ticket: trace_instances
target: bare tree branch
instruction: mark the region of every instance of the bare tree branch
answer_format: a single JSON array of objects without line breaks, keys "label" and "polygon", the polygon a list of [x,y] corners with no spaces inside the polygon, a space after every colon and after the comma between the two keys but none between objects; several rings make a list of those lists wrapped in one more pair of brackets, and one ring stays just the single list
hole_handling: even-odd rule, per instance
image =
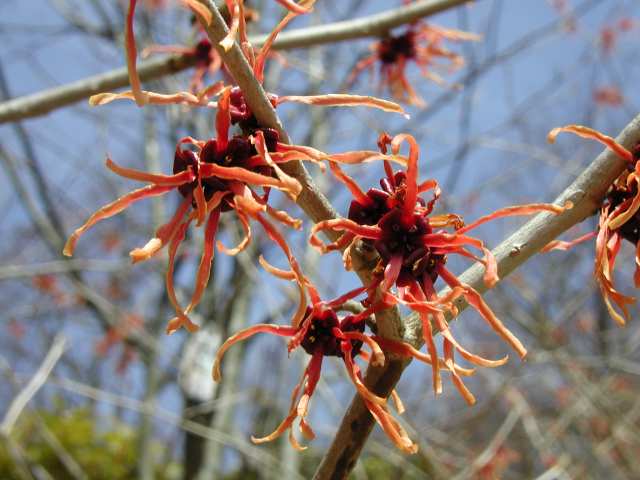
[{"label": "bare tree branch", "polygon": [[9,436],[15,424],[24,408],[46,381],[55,366],[65,350],[66,344],[66,337],[59,335],[54,338],[53,343],[43,361],[38,369],[24,389],[15,397],[8,409],[0,425],[0,435],[5,438]]}]

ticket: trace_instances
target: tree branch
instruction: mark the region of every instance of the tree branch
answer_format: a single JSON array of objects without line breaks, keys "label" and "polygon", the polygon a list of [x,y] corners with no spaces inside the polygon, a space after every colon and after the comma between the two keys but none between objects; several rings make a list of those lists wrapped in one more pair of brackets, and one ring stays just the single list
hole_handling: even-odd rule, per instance
[{"label": "tree branch", "polygon": [[[327,25],[301,28],[280,34],[272,48],[283,50],[307,47],[352,39],[383,35],[389,30],[402,25],[462,4],[471,0],[420,0],[409,6],[395,9],[353,20],[338,22]],[[126,68],[119,68],[106,73],[97,75],[68,84],[10,100],[0,104],[0,124],[43,115],[88,98],[92,95],[125,87],[130,85]],[[142,82],[155,80],[169,74],[180,72],[193,67],[196,61],[195,57],[188,55],[173,55],[139,62],[138,71]],[[250,38],[252,45],[260,46],[265,42],[266,34]]]}]

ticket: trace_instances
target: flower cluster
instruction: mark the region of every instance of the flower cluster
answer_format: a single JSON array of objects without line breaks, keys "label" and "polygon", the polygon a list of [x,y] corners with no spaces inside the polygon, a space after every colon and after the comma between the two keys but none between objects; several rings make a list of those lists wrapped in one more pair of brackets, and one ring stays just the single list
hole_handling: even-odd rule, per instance
[{"label": "flower cluster", "polygon": [[[366,291],[369,287],[360,287],[330,301],[323,301],[310,281],[299,271],[283,278],[297,277],[302,280],[312,302],[302,314],[294,317],[291,325],[260,324],[249,327],[234,334],[218,350],[213,368],[214,381],[221,381],[221,362],[225,352],[234,344],[259,333],[268,333],[290,339],[287,348],[289,353],[300,347],[311,357],[299,381],[292,391],[290,408],[287,416],[271,434],[259,438],[251,437],[256,444],[273,440],[288,430],[290,443],[297,450],[304,450],[293,434],[293,423],[299,418],[299,430],[308,441],[316,437],[313,430],[306,420],[310,401],[318,382],[324,357],[339,357],[344,364],[348,376],[370,412],[376,421],[398,448],[408,453],[416,453],[417,447],[387,407],[387,400],[370,391],[364,384],[360,368],[356,361],[357,356],[373,365],[383,366],[385,359],[383,350],[400,355],[413,355],[427,363],[435,363],[450,371],[455,377],[472,375],[473,371],[439,359],[435,362],[431,356],[422,354],[405,343],[365,334],[365,320],[378,308],[371,306],[357,314],[350,314],[340,317],[339,310],[343,304]],[[397,412],[401,414],[405,410],[399,396],[393,390],[391,397]],[[370,351],[362,350],[365,345]]]},{"label": "flower cluster", "polygon": [[[523,358],[527,352],[520,341],[503,325],[475,289],[459,280],[446,266],[448,255],[456,254],[483,263],[485,267],[484,281],[487,286],[493,286],[498,280],[497,265],[494,257],[481,240],[465,234],[488,221],[503,217],[530,214],[544,211],[559,213],[567,208],[549,204],[531,204],[504,208],[465,226],[460,216],[455,214],[431,215],[440,194],[438,183],[433,178],[418,183],[419,146],[412,136],[403,134],[392,137],[384,133],[378,142],[384,153],[390,144],[393,153],[397,154],[403,141],[409,143],[409,157],[406,171],[393,172],[389,163],[385,163],[386,177],[380,181],[381,189],[370,189],[366,193],[336,165],[332,165],[337,177],[349,188],[354,198],[350,205],[348,218],[335,219],[317,223],[312,230],[311,243],[322,252],[345,248],[345,268],[351,267],[350,250],[360,240],[370,243],[380,256],[371,290],[378,288],[386,305],[403,304],[418,313],[422,321],[423,337],[431,358],[437,358],[432,321],[443,338],[444,361],[451,371],[454,384],[471,405],[475,400],[453,368],[455,350],[467,361],[479,366],[492,367],[504,364],[508,358],[489,360],[469,352],[455,339],[449,329],[445,313],[457,314],[453,301],[461,296],[478,311],[485,321]],[[316,234],[326,230],[344,232],[340,239],[330,244],[323,244]],[[442,392],[439,362],[432,362],[434,392]],[[434,284],[440,277],[450,289],[446,295],[438,296]],[[483,258],[478,257],[468,249],[473,248],[483,253]],[[431,192],[431,199],[421,198],[419,194]]]},{"label": "flower cluster", "polygon": [[[239,254],[252,240],[252,222],[256,222],[287,259],[288,269],[276,268],[260,256],[260,265],[275,277],[296,283],[300,301],[289,325],[257,324],[235,333],[219,348],[213,368],[213,380],[220,381],[222,357],[231,346],[261,332],[288,338],[288,353],[301,348],[311,357],[292,393],[288,415],[270,435],[253,439],[256,444],[272,440],[287,432],[295,449],[304,449],[292,432],[296,421],[303,436],[310,441],[315,435],[306,417],[326,357],[337,357],[372,416],[398,448],[411,454],[418,449],[392,413],[387,399],[368,389],[362,376],[362,363],[380,366],[391,356],[415,358],[432,366],[434,392],[442,392],[442,371],[448,371],[456,388],[470,405],[476,400],[462,380],[475,372],[456,364],[455,353],[479,368],[503,366],[508,357],[492,360],[470,352],[453,336],[448,323],[458,315],[457,302],[463,299],[477,311],[487,324],[523,358],[527,349],[497,317],[476,289],[462,281],[446,265],[452,254],[483,264],[486,287],[498,282],[497,262],[482,240],[468,234],[473,229],[495,219],[543,212],[560,213],[571,205],[534,204],[506,207],[466,225],[458,214],[433,214],[442,191],[435,179],[419,180],[419,144],[410,134],[380,135],[377,149],[330,154],[306,145],[288,144],[284,131],[265,126],[251,109],[252,101],[240,87],[219,81],[205,87],[205,75],[222,69],[222,59],[237,41],[259,84],[263,82],[265,64],[276,36],[294,18],[309,11],[316,0],[275,0],[289,11],[257,51],[249,43],[246,30],[247,18],[243,0],[226,0],[229,32],[217,45],[204,38],[192,48],[154,47],[146,51],[178,51],[198,59],[188,90],[167,94],[143,90],[137,68],[137,52],[134,30],[136,0],[129,0],[125,26],[126,54],[131,90],[123,93],[102,93],[91,98],[92,105],[102,105],[117,99],[134,100],[140,107],[149,104],[175,104],[216,108],[214,135],[204,141],[187,135],[176,145],[171,174],[151,173],[120,166],[107,158],[107,167],[122,177],[146,184],[101,208],[70,236],[64,248],[65,255],[72,255],[79,238],[92,226],[119,213],[140,200],[175,192],[181,199],[176,211],[145,245],[129,252],[134,263],[151,259],[166,246],[168,251],[167,294],[176,314],[166,326],[169,334],[183,327],[192,332],[199,328],[188,316],[201,301],[210,278],[215,248],[229,255]],[[300,229],[302,222],[270,204],[270,192],[275,188],[295,202],[304,188],[284,165],[294,160],[328,164],[331,172],[353,195],[347,217],[319,221],[312,229],[309,242],[323,253],[341,250],[346,270],[352,269],[354,247],[364,244],[379,257],[371,282],[329,301],[323,300],[310,279],[306,277],[278,226]],[[405,77],[407,62],[415,61],[424,76],[442,84],[442,79],[434,71],[437,59],[446,59],[452,69],[462,66],[463,58],[446,48],[443,42],[477,40],[477,35],[414,22],[400,35],[387,35],[373,46],[373,54],[357,65],[350,79],[379,61],[382,80],[396,99],[416,105],[423,103]],[[602,210],[596,267],[603,292],[624,310],[629,300],[614,290],[611,276],[621,237],[638,244],[640,197],[637,158],[607,137],[597,137],[635,166],[615,183]],[[406,343],[367,332],[367,320],[378,311],[401,304],[419,315],[427,354]],[[173,277],[177,253],[191,225],[203,228],[204,242],[189,303],[183,306],[176,294]],[[274,108],[287,101],[322,106],[365,106],[404,115],[401,105],[375,97],[338,94],[307,96],[280,96],[268,92],[267,97]],[[378,187],[364,191],[340,166],[366,163],[375,160],[384,160],[385,176]],[[233,249],[216,240],[221,215],[234,211],[245,235]],[[212,20],[210,11],[197,0],[182,0],[206,27]],[[360,312],[342,315],[344,304],[362,296]],[[339,238],[328,245],[318,238],[320,232],[340,234]],[[395,390],[390,397],[399,415],[404,408]],[[439,358],[435,340],[436,333],[441,333],[443,358]],[[578,127],[563,128],[587,136],[596,136]],[[448,289],[438,294],[438,282]],[[399,151],[407,144],[408,156]],[[394,172],[392,162],[402,167]]]},{"label": "flower cluster", "polygon": [[440,59],[444,59],[449,62],[448,70],[453,71],[465,65],[463,57],[444,46],[444,41],[474,41],[479,40],[479,36],[472,33],[439,27],[434,25],[421,22],[413,22],[402,34],[390,34],[371,45],[371,54],[358,62],[348,79],[348,83],[352,84],[360,73],[366,69],[373,70],[374,66],[379,63],[380,87],[387,87],[394,98],[399,101],[417,106],[425,106],[424,102],[415,91],[408,81],[405,73],[407,65],[411,62],[415,63],[424,77],[438,84],[445,84],[444,80],[435,70],[442,66],[436,62]]},{"label": "flower cluster", "polygon": [[566,250],[577,244],[595,237],[596,245],[594,275],[610,315],[620,325],[624,325],[629,317],[628,305],[635,303],[635,298],[620,293],[615,287],[613,276],[617,257],[623,239],[633,244],[636,249],[634,283],[636,287],[640,287],[640,191],[638,187],[640,182],[640,143],[630,151],[610,137],[590,128],[578,125],[569,125],[553,129],[548,136],[549,141],[553,143],[560,132],[568,132],[600,142],[627,162],[627,167],[609,188],[599,211],[599,220],[597,230],[582,236],[572,241],[555,241],[546,246],[545,250]]},{"label": "flower cluster", "polygon": [[[250,219],[256,220],[268,229],[273,229],[264,214],[289,227],[300,228],[301,222],[289,216],[286,212],[273,209],[268,203],[270,189],[274,188],[282,191],[295,201],[302,188],[298,181],[284,172],[279,165],[295,159],[316,162],[329,161],[351,164],[381,159],[403,162],[402,157],[382,155],[375,151],[358,151],[330,155],[313,148],[280,142],[280,133],[274,129],[261,127],[238,87],[225,87],[221,81],[196,94],[185,92],[169,95],[143,91],[140,87],[135,61],[136,49],[133,33],[133,18],[136,2],[131,0],[127,19],[127,53],[132,91],[117,94],[109,93],[92,96],[91,103],[97,106],[119,98],[140,100],[144,103],[172,103],[207,104],[217,108],[215,125],[216,136],[208,140],[198,140],[190,136],[182,138],[177,145],[173,163],[173,175],[153,174],[119,166],[108,158],[107,167],[122,177],[149,183],[146,187],[135,190],[98,210],[70,236],[64,249],[65,255],[72,255],[77,241],[84,232],[97,223],[119,213],[137,201],[176,190],[184,198],[170,221],[158,229],[155,236],[144,246],[130,252],[133,262],[147,260],[168,244],[169,256],[166,284],[169,298],[177,314],[166,328],[169,334],[183,327],[193,332],[198,327],[187,317],[201,300],[210,276],[215,240],[221,212],[235,210],[246,235],[237,247],[228,249],[218,241],[218,249],[233,256],[245,249],[251,238]],[[198,226],[204,225],[204,245],[190,302],[184,309],[178,301],[173,284],[173,273],[176,254],[192,221]],[[273,106],[292,101],[325,106],[366,106],[403,114],[402,108],[395,103],[372,97],[343,95],[295,96],[280,97],[268,94]],[[257,79],[262,81],[265,60],[277,33],[299,13],[294,12],[287,15],[270,36],[256,56],[249,56]],[[230,136],[232,125],[238,125],[242,133]],[[245,31],[240,29],[241,40],[246,43]],[[265,191],[260,196],[254,187],[262,187]],[[219,97],[217,102],[209,102],[209,98],[215,95]]]}]

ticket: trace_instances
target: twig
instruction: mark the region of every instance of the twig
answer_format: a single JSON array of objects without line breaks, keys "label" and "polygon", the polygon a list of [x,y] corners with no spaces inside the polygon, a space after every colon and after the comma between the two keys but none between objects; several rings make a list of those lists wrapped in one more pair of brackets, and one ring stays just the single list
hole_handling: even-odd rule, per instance
[{"label": "twig", "polygon": [[[332,24],[298,29],[282,33],[271,48],[282,50],[307,47],[358,38],[379,36],[391,29],[470,1],[471,0],[421,0],[407,7],[399,8],[353,20],[338,22]],[[88,98],[94,94],[126,87],[129,82],[126,68],[119,68],[106,73],[93,76],[63,86],[16,98],[0,104],[0,124],[13,121],[39,116]],[[173,55],[140,62],[137,67],[142,82],[154,80],[164,76],[182,71],[192,67],[196,61],[195,56],[185,55]],[[266,34],[250,38],[252,45],[260,46],[265,42]]]},{"label": "twig", "polygon": [[0,267],[0,280],[29,277],[48,274],[54,274],[67,273],[71,271],[91,271],[114,272],[129,269],[132,262],[128,259],[116,260],[86,259],[74,259],[44,262],[31,264],[26,264],[6,265]]},{"label": "twig", "polygon": [[46,381],[53,369],[64,352],[66,344],[66,338],[60,334],[55,337],[52,345],[42,363],[27,385],[14,399],[11,403],[0,426],[0,436],[8,437],[13,427],[24,408]]}]

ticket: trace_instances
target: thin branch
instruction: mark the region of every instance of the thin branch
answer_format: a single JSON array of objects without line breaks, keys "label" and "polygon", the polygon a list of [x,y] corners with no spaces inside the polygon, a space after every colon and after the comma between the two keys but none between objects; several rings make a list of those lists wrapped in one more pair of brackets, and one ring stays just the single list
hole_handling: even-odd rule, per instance
[{"label": "thin branch", "polygon": [[[627,166],[625,161],[609,150],[604,150],[579,177],[558,196],[554,203],[562,205],[571,200],[573,208],[557,216],[545,213],[536,216],[499,245],[493,252],[498,264],[499,276],[503,279],[551,241],[575,225],[594,214],[598,209],[608,188]],[[313,478],[317,480],[346,478],[353,467],[374,425],[374,420],[358,394],[356,394],[342,420],[331,445]],[[387,397],[395,386],[408,362],[392,361],[381,367],[369,367],[364,381],[373,392]],[[483,281],[484,266],[476,263],[462,274],[459,279],[482,293],[488,290]],[[617,138],[618,142],[630,150],[640,139],[640,115],[629,123]],[[422,345],[421,325],[417,316],[412,315],[405,319],[405,340],[417,347]],[[469,305],[460,297],[455,303],[460,312]]]},{"label": "thin branch", "polygon": [[47,380],[50,374],[65,350],[66,344],[66,337],[59,335],[54,338],[53,343],[43,361],[38,369],[25,388],[14,398],[5,415],[3,420],[0,424],[0,435],[6,438],[10,435],[12,429],[19,417],[21,413],[28,403]]},{"label": "thin branch", "polygon": [[0,266],[0,280],[30,277],[49,274],[59,274],[72,272],[90,271],[113,272],[130,269],[131,263],[129,258],[118,260],[84,259],[75,259],[53,261],[30,264],[21,264]]},{"label": "thin branch", "polygon": [[[391,10],[354,20],[338,22],[331,24],[297,29],[282,33],[271,48],[283,50],[307,47],[359,38],[379,36],[396,27],[465,3],[471,0],[420,0],[410,6]],[[88,98],[92,95],[106,91],[114,90],[128,86],[129,82],[126,68],[119,68],[106,73],[97,75],[68,84],[10,100],[0,104],[0,124],[13,121],[40,116]],[[143,82],[155,80],[166,75],[183,71],[194,66],[196,58],[190,55],[173,55],[140,62],[137,70]],[[265,42],[266,34],[250,38],[252,45],[260,46]]]}]

